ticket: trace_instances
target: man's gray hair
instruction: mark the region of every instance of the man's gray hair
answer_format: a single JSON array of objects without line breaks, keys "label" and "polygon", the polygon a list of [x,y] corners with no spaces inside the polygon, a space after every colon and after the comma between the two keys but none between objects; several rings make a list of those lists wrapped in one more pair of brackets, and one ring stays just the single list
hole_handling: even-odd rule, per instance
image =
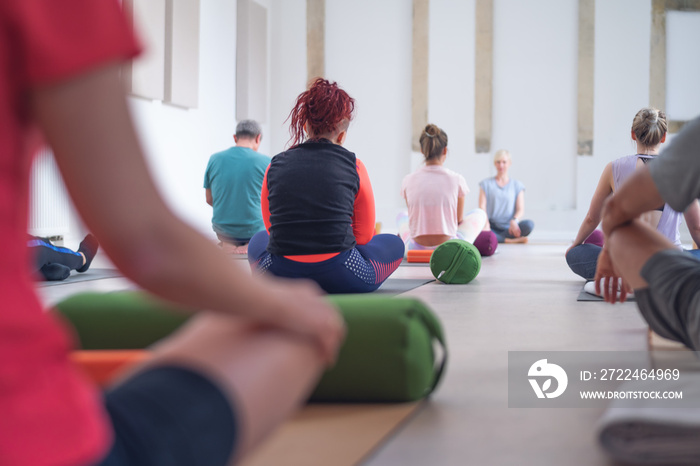
[{"label": "man's gray hair", "polygon": [[247,138],[254,139],[262,133],[261,127],[256,121],[252,120],[243,120],[238,123],[236,130],[236,136],[240,138]]}]

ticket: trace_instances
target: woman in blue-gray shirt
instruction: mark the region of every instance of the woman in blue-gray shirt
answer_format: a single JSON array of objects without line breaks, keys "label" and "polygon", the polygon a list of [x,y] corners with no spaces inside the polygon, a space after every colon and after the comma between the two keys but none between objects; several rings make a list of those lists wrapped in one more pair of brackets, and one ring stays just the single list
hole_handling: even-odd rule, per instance
[{"label": "woman in blue-gray shirt", "polygon": [[509,151],[501,149],[494,154],[494,162],[497,172],[496,177],[484,179],[480,182],[479,207],[487,212],[488,220],[484,230],[491,230],[495,235],[499,243],[524,243],[528,241],[527,237],[534,228],[534,223],[530,220],[523,220],[524,208],[524,187],[522,183],[509,177],[508,172],[511,162],[511,157]]}]

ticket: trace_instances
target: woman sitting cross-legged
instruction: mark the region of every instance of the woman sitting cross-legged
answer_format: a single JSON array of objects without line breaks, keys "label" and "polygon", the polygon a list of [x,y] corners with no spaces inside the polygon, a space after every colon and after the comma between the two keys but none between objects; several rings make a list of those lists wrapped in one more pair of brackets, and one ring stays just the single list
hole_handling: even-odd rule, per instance
[{"label": "woman sitting cross-legged", "polygon": [[434,249],[449,239],[462,239],[479,246],[474,242],[486,223],[486,213],[478,208],[464,214],[464,201],[469,190],[463,176],[443,166],[447,157],[448,136],[444,131],[435,125],[429,124],[424,129],[419,139],[424,159],[424,166],[404,178],[402,185],[402,193],[408,208],[406,239],[408,249]]},{"label": "woman sitting cross-legged", "polygon": [[480,184],[479,207],[487,212],[488,220],[485,230],[493,231],[499,243],[526,243],[528,236],[534,228],[533,220],[523,220],[525,202],[524,197],[525,188],[521,182],[510,178],[508,172],[512,162],[510,153],[506,150],[498,150],[494,156],[494,162],[497,172],[495,177],[482,180]]},{"label": "woman sitting cross-legged", "polygon": [[[631,130],[631,137],[636,143],[636,154],[619,158],[607,164],[604,169],[590,204],[588,212],[573,243],[566,252],[567,263],[572,271],[586,280],[592,280],[595,275],[599,255],[602,249],[602,234],[596,228],[600,221],[604,202],[637,169],[658,155],[660,146],[666,139],[667,124],[665,114],[654,108],[643,108],[634,117]],[[682,214],[684,215],[691,234],[697,243],[700,238],[700,206],[696,199],[684,213],[675,212],[668,204],[661,205],[655,210],[642,215],[642,221],[662,234],[677,247],[681,248],[679,226]],[[592,240],[597,236],[599,240]]]},{"label": "woman sitting cross-legged", "polygon": [[354,100],[335,83],[319,78],[299,96],[291,113],[292,147],[273,158],[264,179],[261,198],[261,204],[266,230],[255,234],[249,244],[248,254],[250,263],[260,271],[284,277],[313,279],[328,293],[357,293],[374,291],[394,272],[403,259],[404,245],[399,236],[387,234],[375,235],[375,210],[373,193],[366,167],[354,154],[343,147],[354,109]]}]

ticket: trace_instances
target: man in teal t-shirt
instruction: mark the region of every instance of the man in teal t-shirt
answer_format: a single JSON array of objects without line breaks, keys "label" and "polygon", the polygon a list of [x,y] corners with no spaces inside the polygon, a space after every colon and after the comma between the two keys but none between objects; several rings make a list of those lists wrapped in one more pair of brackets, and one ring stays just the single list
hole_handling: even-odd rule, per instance
[{"label": "man in teal t-shirt", "polygon": [[257,152],[260,145],[262,136],[259,124],[252,120],[244,120],[237,125],[234,137],[235,146],[211,156],[206,169],[204,183],[207,203],[213,207],[212,225],[222,246],[230,252],[247,253],[247,243],[254,234],[265,229],[261,213],[260,200],[263,178],[271,159]]}]

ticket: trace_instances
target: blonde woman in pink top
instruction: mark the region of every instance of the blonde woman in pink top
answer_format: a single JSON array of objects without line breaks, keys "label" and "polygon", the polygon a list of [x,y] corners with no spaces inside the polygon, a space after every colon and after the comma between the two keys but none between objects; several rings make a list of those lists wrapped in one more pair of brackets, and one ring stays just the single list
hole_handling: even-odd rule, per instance
[{"label": "blonde woman in pink top", "polygon": [[432,249],[450,239],[464,239],[472,244],[486,223],[486,213],[480,209],[475,209],[464,215],[464,201],[469,189],[463,176],[445,167],[448,137],[444,131],[435,125],[429,123],[420,136],[421,151],[425,158],[424,165],[419,170],[406,176],[402,184],[402,194],[408,206],[408,234],[404,234],[408,249]]}]

